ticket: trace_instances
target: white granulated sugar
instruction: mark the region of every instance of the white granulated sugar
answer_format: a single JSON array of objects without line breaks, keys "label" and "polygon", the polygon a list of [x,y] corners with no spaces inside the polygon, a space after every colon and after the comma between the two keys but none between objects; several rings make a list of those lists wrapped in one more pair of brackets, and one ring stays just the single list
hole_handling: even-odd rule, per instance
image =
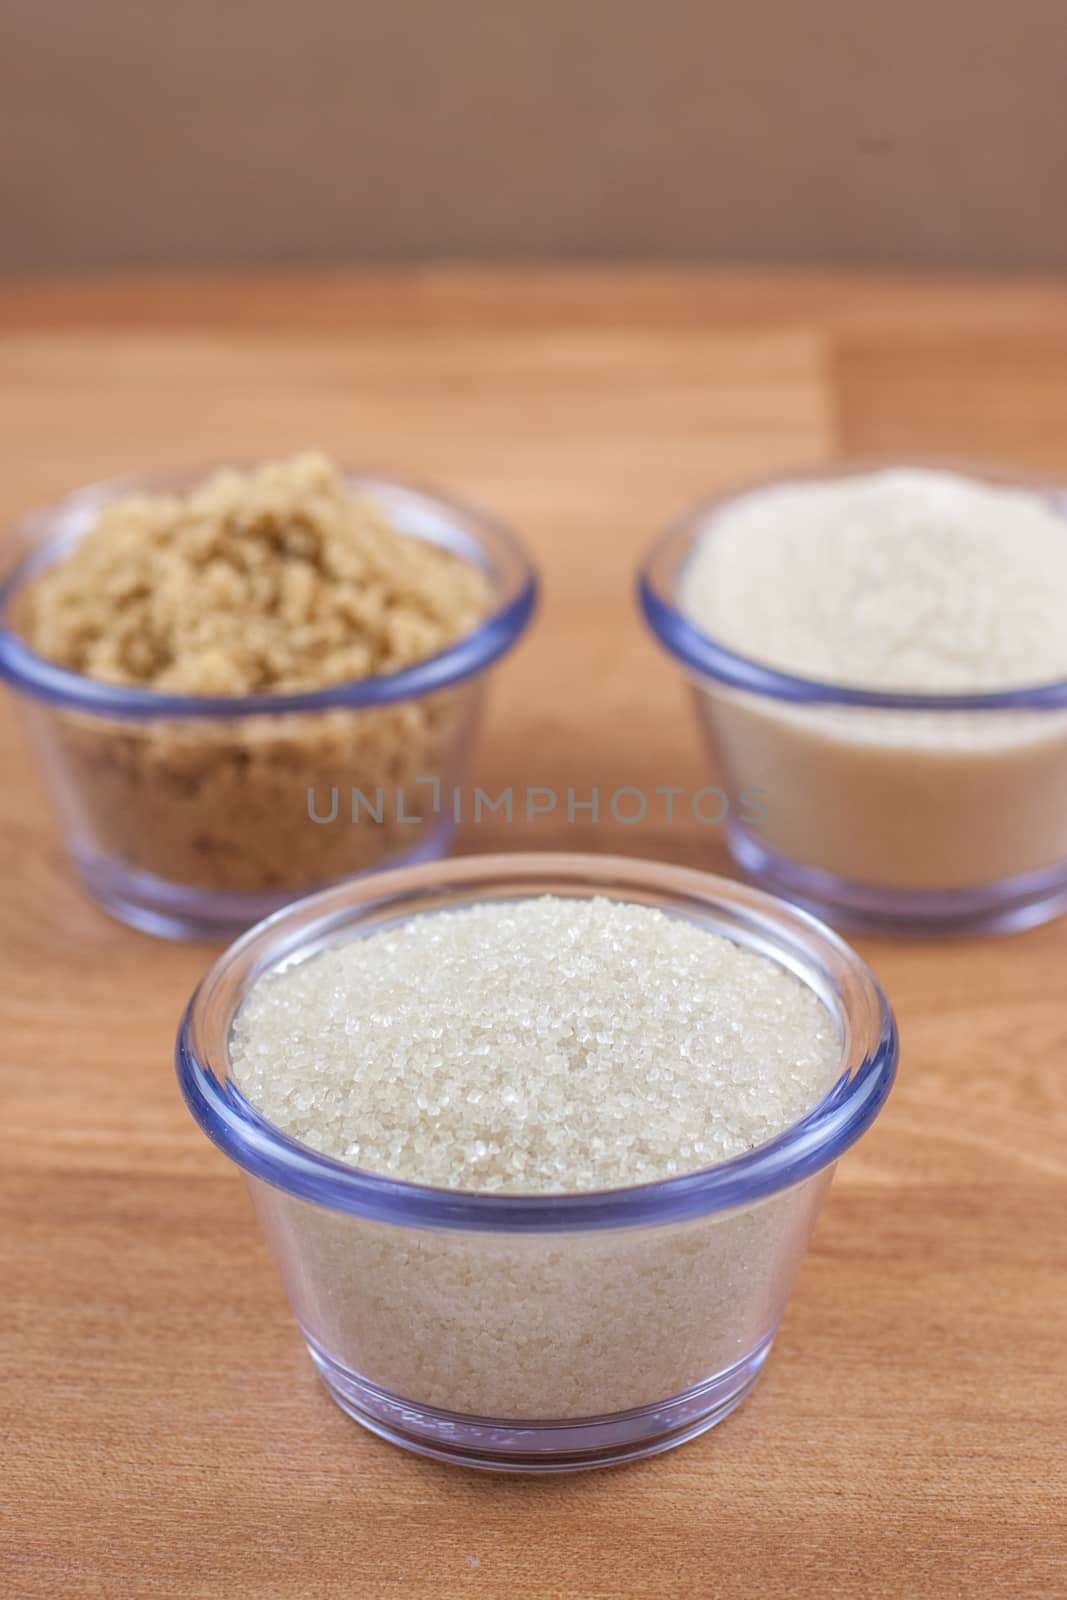
[{"label": "white granulated sugar", "polygon": [[816,1105],[841,1074],[841,1043],[836,1023],[814,992],[778,964],[705,929],[649,907],[607,900],[542,897],[428,914],[333,948],[258,981],[238,1014],[231,1043],[232,1074],[247,1098],[283,1131],[326,1154],[379,1174],[451,1189],[521,1192],[567,1192],[648,1182],[734,1158],[786,1130]]},{"label": "white granulated sugar", "polygon": [[679,601],[693,622],[728,646],[777,669],[837,684],[892,691],[963,693],[1033,685],[1067,678],[1067,520],[1037,493],[987,484],[940,470],[897,469],[821,483],[793,483],[752,492],[715,515],[682,576]]}]

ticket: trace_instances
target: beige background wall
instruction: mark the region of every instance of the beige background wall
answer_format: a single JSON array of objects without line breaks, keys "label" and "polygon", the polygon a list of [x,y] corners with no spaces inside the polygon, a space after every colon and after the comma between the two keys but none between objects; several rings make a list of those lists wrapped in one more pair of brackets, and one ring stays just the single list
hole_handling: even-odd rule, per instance
[{"label": "beige background wall", "polygon": [[61,0],[0,0],[0,271],[121,265],[318,262],[436,256],[704,257],[1060,268],[1067,265],[1067,2],[1060,0],[537,0]]}]

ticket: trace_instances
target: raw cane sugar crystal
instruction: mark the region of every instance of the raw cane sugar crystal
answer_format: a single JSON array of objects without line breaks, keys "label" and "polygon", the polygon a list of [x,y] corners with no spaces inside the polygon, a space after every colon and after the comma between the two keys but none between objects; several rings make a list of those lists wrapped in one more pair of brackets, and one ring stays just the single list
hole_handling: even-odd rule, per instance
[{"label": "raw cane sugar crystal", "polygon": [[[240,1092],[275,1126],[318,1152],[367,1171],[444,1190],[551,1196],[651,1183],[729,1161],[791,1128],[822,1100],[840,1076],[843,1046],[838,1022],[814,991],[780,964],[686,919],[638,903],[545,896],[417,915],[262,976],[234,1020],[230,1070]],[[391,1393],[456,1412],[517,1418],[598,1415],[674,1395],[742,1358],[773,1322],[788,1290],[787,1268],[813,1218],[827,1173],[794,1192],[673,1225],[530,1233],[402,1226],[328,1211],[261,1184],[254,1189],[270,1233],[287,1241],[286,1276],[312,1298],[301,1321],[354,1371]]]},{"label": "raw cane sugar crystal", "polygon": [[[1035,491],[995,485],[949,472],[899,468],[827,481],[787,483],[741,495],[711,516],[679,579],[678,604],[700,630],[735,652],[768,668],[825,685],[902,694],[974,694],[1023,689],[1067,679],[1067,526],[1063,508]],[[707,685],[700,702],[733,783],[763,790],[767,816],[758,831],[761,844],[787,860],[859,882],[903,889],[949,889],[1020,876],[1067,860],[1067,720],[1063,713],[1023,708],[985,711],[876,708],[804,703]]]},{"label": "raw cane sugar crystal", "polygon": [[277,1126],[320,1152],[383,1175],[446,1188],[491,1192],[562,1193],[651,1182],[716,1164],[760,1145],[800,1120],[833,1085],[842,1048],[834,1021],[814,992],[776,962],[698,926],[649,907],[612,901],[543,898],[416,916],[398,926],[340,945],[257,983],[237,1017],[231,1049],[235,1079],[247,1097]]}]

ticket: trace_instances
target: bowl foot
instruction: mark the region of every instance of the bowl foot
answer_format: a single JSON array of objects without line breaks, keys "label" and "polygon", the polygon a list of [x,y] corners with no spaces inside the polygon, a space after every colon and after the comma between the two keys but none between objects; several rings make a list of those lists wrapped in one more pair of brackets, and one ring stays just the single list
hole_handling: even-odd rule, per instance
[{"label": "bowl foot", "polygon": [[616,1465],[661,1453],[694,1438],[724,1419],[745,1399],[757,1381],[774,1339],[774,1331],[742,1360],[708,1380],[662,1402],[611,1415],[542,1422],[496,1420],[470,1416],[410,1402],[381,1389],[340,1365],[308,1337],[308,1348],[323,1383],[340,1408],[373,1433],[415,1453],[477,1469],[519,1473],[573,1472]]},{"label": "bowl foot", "polygon": [[843,879],[821,869],[800,866],[768,849],[754,834],[735,824],[728,824],[727,840],[732,856],[747,877],[760,887],[785,899],[839,928],[876,933],[927,936],[967,935],[1016,931],[1044,923],[1067,911],[1067,865],[964,889],[936,890],[905,890],[884,888]]},{"label": "bowl foot", "polygon": [[[124,863],[98,856],[84,856],[74,859],[80,878],[91,898],[109,914],[128,925],[156,936],[177,940],[228,940],[289,903],[327,886],[320,884],[255,893],[209,889],[178,883],[127,867]],[[420,843],[413,849],[384,858],[375,867],[349,875],[356,879],[375,871],[420,864],[438,859],[447,853],[454,830],[450,819],[443,818],[430,830],[420,832]]]}]

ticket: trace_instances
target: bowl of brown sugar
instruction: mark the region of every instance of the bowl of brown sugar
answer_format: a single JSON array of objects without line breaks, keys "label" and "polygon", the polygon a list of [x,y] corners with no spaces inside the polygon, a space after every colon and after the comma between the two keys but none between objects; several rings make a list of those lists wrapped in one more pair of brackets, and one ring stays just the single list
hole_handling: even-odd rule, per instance
[{"label": "bowl of brown sugar", "polygon": [[28,551],[0,588],[0,671],[15,689],[78,875],[96,902],[132,925],[175,938],[229,935],[305,892],[368,870],[436,858],[449,848],[456,791],[473,751],[489,670],[518,639],[535,609],[536,578],[517,540],[490,515],[408,484],[343,469],[318,453],[245,469],[219,468],[94,486],[24,520],[17,532]]}]

